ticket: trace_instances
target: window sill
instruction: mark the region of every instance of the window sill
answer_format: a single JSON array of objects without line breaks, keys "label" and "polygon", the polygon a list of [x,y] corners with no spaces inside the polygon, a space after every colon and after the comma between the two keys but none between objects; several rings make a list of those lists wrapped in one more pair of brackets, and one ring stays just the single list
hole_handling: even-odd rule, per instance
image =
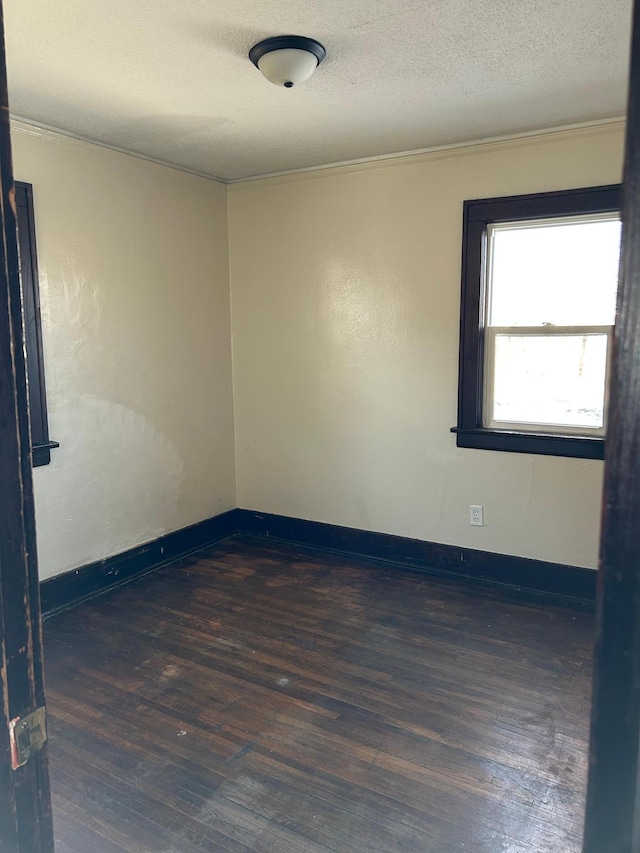
[{"label": "window sill", "polygon": [[511,452],[602,460],[605,452],[605,441],[602,437],[561,436],[550,434],[486,429],[482,428],[465,428],[453,427],[450,431],[456,434],[456,442],[458,447]]},{"label": "window sill", "polygon": [[35,444],[32,447],[32,461],[33,467],[39,467],[49,464],[51,460],[50,455],[50,450],[59,447],[59,443],[54,441],[50,441],[45,443]]}]

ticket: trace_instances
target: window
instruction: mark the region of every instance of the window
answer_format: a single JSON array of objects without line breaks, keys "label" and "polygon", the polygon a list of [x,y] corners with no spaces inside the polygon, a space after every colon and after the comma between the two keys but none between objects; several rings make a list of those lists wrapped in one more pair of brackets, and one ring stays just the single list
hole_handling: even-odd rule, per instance
[{"label": "window", "polygon": [[41,331],[35,235],[32,188],[30,184],[16,182],[16,197],[19,253],[26,341],[27,370],[33,466],[49,465],[51,448],[58,447],[58,443],[49,440]]},{"label": "window", "polygon": [[462,290],[458,404],[457,445],[462,447],[603,459],[606,428],[607,383],[617,289],[620,242],[620,187],[609,186],[506,198],[466,201],[464,205]]}]

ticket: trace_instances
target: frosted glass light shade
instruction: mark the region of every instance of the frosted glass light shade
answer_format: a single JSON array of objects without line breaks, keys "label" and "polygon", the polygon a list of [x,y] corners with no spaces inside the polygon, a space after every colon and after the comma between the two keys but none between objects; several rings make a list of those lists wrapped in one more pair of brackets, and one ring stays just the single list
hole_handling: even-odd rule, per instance
[{"label": "frosted glass light shade", "polygon": [[300,36],[276,36],[264,40],[253,46],[249,52],[249,58],[263,74],[273,84],[290,88],[308,79],[326,56],[325,48],[316,40]]},{"label": "frosted glass light shade", "polygon": [[309,78],[318,66],[318,59],[312,54],[302,49],[283,49],[267,52],[258,62],[258,68],[267,79],[276,85],[290,88],[303,82]]}]

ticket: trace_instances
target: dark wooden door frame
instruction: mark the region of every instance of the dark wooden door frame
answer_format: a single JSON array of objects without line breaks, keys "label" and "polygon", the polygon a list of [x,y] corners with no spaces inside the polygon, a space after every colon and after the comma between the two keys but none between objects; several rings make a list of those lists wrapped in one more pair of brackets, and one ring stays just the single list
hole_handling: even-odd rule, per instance
[{"label": "dark wooden door frame", "polygon": [[589,774],[583,853],[633,853],[640,850],[640,805],[638,783],[640,751],[640,2],[636,0],[633,23],[629,97],[622,210],[623,230],[618,304],[613,349],[613,370],[609,404],[598,593],[598,608]]},{"label": "dark wooden door frame", "polygon": [[44,703],[42,647],[28,413],[23,340],[22,305],[20,287],[4,42],[3,12],[0,4],[0,393],[0,850],[9,853],[49,853],[54,850],[46,746],[21,767],[12,770],[9,731],[10,721],[27,715]]}]

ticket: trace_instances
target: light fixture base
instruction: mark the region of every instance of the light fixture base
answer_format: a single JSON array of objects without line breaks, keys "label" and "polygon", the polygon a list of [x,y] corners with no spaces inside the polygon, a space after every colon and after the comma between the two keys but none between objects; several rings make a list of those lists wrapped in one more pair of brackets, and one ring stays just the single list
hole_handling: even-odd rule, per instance
[{"label": "light fixture base", "polygon": [[314,55],[318,61],[318,65],[323,61],[326,56],[326,50],[322,44],[316,40],[307,37],[292,35],[284,35],[267,38],[259,42],[252,47],[249,52],[249,57],[252,63],[257,67],[260,59],[267,53],[277,50],[291,49],[304,50]]}]

